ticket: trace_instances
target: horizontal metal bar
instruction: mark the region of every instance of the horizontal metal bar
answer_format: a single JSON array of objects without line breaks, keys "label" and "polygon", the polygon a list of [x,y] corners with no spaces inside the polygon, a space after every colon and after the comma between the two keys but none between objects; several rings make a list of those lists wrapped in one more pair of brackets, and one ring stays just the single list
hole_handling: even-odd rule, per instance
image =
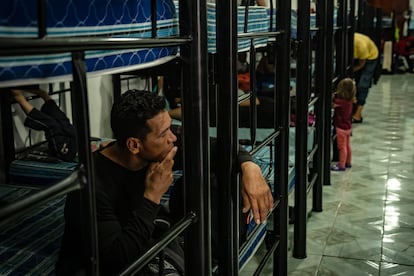
[{"label": "horizontal metal bar", "polygon": [[308,107],[314,106],[315,104],[319,99],[319,97],[317,97],[313,98],[308,104]]},{"label": "horizontal metal bar", "polygon": [[0,38],[0,56],[27,55],[35,55],[70,52],[75,51],[100,50],[130,49],[149,48],[184,45],[191,42],[191,38],[184,38],[176,36],[178,37],[158,38],[112,38],[90,37],[86,38],[82,37],[72,38],[55,38],[33,39],[16,39]]},{"label": "horizontal metal bar", "polygon": [[272,37],[278,36],[284,33],[284,31],[276,31],[274,32],[253,32],[241,33],[237,35],[238,39],[259,38],[270,37]]},{"label": "horizontal metal bar", "polygon": [[257,152],[266,146],[274,140],[274,139],[280,135],[280,130],[276,130],[271,134],[263,141],[258,146],[254,148],[249,152],[252,156],[256,154]]},{"label": "horizontal metal bar", "polygon": [[[48,92],[49,96],[53,95],[57,95],[65,92],[69,92],[71,91],[70,88],[65,88],[67,89],[61,89],[56,91]],[[25,99],[28,101],[35,99],[37,99],[41,97],[37,95],[31,95],[29,96],[25,96]],[[10,103],[13,104],[17,103],[17,102],[14,98],[10,100]],[[26,90],[24,87],[23,90]],[[32,89],[28,89],[29,91]],[[42,143],[44,143],[43,141]],[[25,149],[27,149],[26,147]]]},{"label": "horizontal metal bar", "polygon": [[[261,275],[261,273],[266,264],[276,249],[279,245],[280,241],[280,237],[278,240],[274,241],[274,243],[270,249],[266,252],[258,266],[253,275],[256,276],[257,274],[257,276]],[[273,268],[274,270],[277,268]]]},{"label": "horizontal metal bar", "polygon": [[319,27],[314,27],[310,28],[310,31],[319,31],[322,29]]},{"label": "horizontal metal bar", "polygon": [[157,242],[143,255],[138,258],[135,262],[121,273],[120,276],[134,275],[138,272],[151,260],[156,257],[159,252],[160,252],[180,234],[188,228],[192,223],[196,221],[197,218],[194,212],[190,212],[182,219],[176,224]]},{"label": "horizontal metal bar", "polygon": [[75,170],[70,176],[59,182],[49,187],[39,191],[31,195],[16,202],[14,202],[2,207],[0,210],[0,226],[6,223],[17,216],[23,214],[23,213],[33,209],[36,206],[49,201],[76,189],[80,189],[81,186],[79,180],[79,171]]}]

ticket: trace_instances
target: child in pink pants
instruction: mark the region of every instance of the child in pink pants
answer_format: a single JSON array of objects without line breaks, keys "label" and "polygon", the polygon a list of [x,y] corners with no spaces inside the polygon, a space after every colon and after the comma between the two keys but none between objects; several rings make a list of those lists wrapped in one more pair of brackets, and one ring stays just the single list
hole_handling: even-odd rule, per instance
[{"label": "child in pink pants", "polygon": [[345,78],[340,81],[337,87],[337,91],[334,93],[333,106],[334,110],[333,123],[336,131],[337,141],[337,145],[339,153],[339,162],[331,167],[331,170],[336,171],[345,171],[346,168],[350,168],[352,166],[351,163],[352,153],[350,139],[352,128],[352,124],[351,120],[353,103],[355,102],[356,88],[355,82],[350,78]]}]

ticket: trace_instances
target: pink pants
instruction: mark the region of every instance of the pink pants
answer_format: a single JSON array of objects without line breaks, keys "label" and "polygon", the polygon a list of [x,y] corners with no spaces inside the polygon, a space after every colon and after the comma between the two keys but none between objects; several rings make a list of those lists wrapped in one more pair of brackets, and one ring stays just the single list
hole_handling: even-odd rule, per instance
[{"label": "pink pants", "polygon": [[346,130],[336,127],[337,143],[337,145],[339,153],[339,160],[338,167],[344,168],[346,163],[347,164],[351,164],[352,153],[350,139],[351,133],[351,129],[347,130]]}]

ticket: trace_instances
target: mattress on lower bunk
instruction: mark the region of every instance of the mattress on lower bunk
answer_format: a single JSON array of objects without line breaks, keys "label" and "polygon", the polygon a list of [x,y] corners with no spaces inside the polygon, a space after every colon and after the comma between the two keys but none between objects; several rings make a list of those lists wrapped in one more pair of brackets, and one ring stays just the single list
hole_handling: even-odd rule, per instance
[{"label": "mattress on lower bunk", "polygon": [[[11,162],[9,170],[9,176],[11,184],[21,186],[40,188],[49,186],[67,177],[77,168],[78,164],[75,159],[74,162],[65,162],[49,155],[48,154],[48,147],[46,142],[42,142],[15,155],[17,159]],[[96,150],[102,142],[106,142],[113,139],[101,138],[93,138],[91,142],[91,151]]]},{"label": "mattress on lower bunk", "polygon": [[[64,228],[63,205],[64,207],[65,197],[61,197],[39,207],[37,207],[8,224],[4,225],[0,228],[0,275],[55,275],[54,270],[54,265],[57,259],[58,251],[60,247],[61,238]],[[2,203],[12,202],[25,197],[34,192],[35,190],[23,187],[14,187],[0,186],[0,198]]]},{"label": "mattress on lower bunk", "polygon": [[[94,1],[73,0],[68,2],[46,1],[47,27],[47,37],[55,38],[92,36],[139,38],[151,38],[151,1],[132,0],[124,1],[92,0]],[[66,80],[72,79],[71,57],[70,53],[44,55],[26,56],[0,57],[0,87]],[[89,75],[124,72],[151,66],[171,60],[177,53],[177,47],[157,48],[133,50],[86,51],[86,67]],[[3,0],[0,12],[0,38],[36,38],[38,34],[37,1],[19,0]],[[158,37],[166,37],[178,34],[178,20],[176,16],[175,7],[172,0],[157,0],[157,22],[156,31]]]}]

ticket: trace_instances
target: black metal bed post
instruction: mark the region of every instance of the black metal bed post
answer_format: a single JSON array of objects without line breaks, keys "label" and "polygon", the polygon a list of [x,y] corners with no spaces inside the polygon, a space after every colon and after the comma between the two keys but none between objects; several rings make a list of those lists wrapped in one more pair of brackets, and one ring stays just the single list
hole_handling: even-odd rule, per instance
[{"label": "black metal bed post", "polygon": [[[374,34],[375,40],[375,42],[379,50],[380,48],[381,50],[381,44],[382,26],[382,10],[379,8],[375,8],[375,17],[376,21],[374,26],[374,30],[375,36]],[[381,65],[382,64],[377,65],[381,67]],[[381,70],[381,68],[380,69],[377,70]],[[381,63],[380,61],[379,63]]]},{"label": "black metal bed post", "polygon": [[185,232],[185,257],[186,275],[211,275],[211,236],[209,170],[208,96],[207,45],[206,0],[196,1],[188,0],[179,2],[180,18],[180,36],[187,35],[193,38],[189,46],[182,46],[180,52],[183,63],[183,87],[182,91],[183,107],[183,119],[184,131],[183,136],[185,153],[184,160],[185,198],[186,213],[192,211],[200,219]]},{"label": "black metal bed post", "polygon": [[326,20],[325,1],[321,0],[316,3],[316,23],[318,28],[316,36],[317,44],[316,43],[315,64],[315,89],[318,100],[315,106],[316,115],[315,124],[316,132],[315,143],[318,147],[313,160],[313,170],[317,175],[316,181],[313,187],[313,192],[312,211],[318,212],[322,212],[322,195],[323,171],[324,171],[323,146],[326,142],[330,143],[330,141],[324,139],[324,130],[327,123],[324,119],[325,109],[326,105],[324,101],[328,100],[325,92],[326,90],[326,67],[327,63],[326,54],[326,43],[325,24]]},{"label": "black metal bed post", "polygon": [[324,13],[326,17],[324,24],[324,30],[326,38],[326,45],[325,51],[326,55],[325,72],[325,88],[323,98],[324,106],[324,115],[323,113],[325,123],[324,127],[323,150],[323,185],[330,185],[331,183],[330,160],[331,162],[331,99],[332,91],[333,69],[333,63],[334,59],[333,54],[333,32],[334,6],[333,1],[326,0],[323,1],[324,5]]},{"label": "black metal bed post", "polygon": [[298,0],[298,17],[297,21],[298,27],[298,31],[297,35],[299,44],[298,49],[297,76],[297,93],[296,122],[295,153],[295,206],[294,210],[295,214],[293,254],[294,258],[306,258],[306,237],[307,215],[307,188],[308,184],[307,163],[307,156],[308,150],[307,146],[308,138],[308,108],[310,89],[310,0]]},{"label": "black metal bed post", "polygon": [[47,32],[47,25],[46,4],[46,0],[39,0],[37,2],[39,3],[37,4],[38,10],[37,12],[38,16],[38,38],[43,38],[46,36]]},{"label": "black metal bed post", "polygon": [[153,0],[151,0],[151,37],[153,38],[157,37],[157,1]]},{"label": "black metal bed post", "polygon": [[343,18],[341,11],[342,7],[341,1],[343,0],[337,0],[337,26],[336,30],[334,34],[335,55],[334,57],[335,59],[335,70],[334,74],[335,78],[339,78],[341,75],[341,64],[342,48],[343,48],[341,44],[342,40],[341,38],[342,36]]},{"label": "black metal bed post", "polygon": [[347,31],[348,36],[347,43],[347,52],[348,56],[347,65],[347,76],[348,76],[352,75],[353,65],[353,59],[354,61],[353,54],[354,37],[355,27],[355,13],[356,9],[355,5],[355,0],[349,0],[349,13],[347,22],[348,26]]},{"label": "black metal bed post", "polygon": [[[256,101],[257,97],[256,84],[256,50],[254,46],[254,39],[250,39],[249,63],[250,79],[250,106],[249,110],[250,120],[250,141],[253,149],[256,144],[257,122],[257,108]],[[245,19],[245,28],[247,31],[247,23]]]},{"label": "black metal bed post", "polygon": [[291,0],[277,0],[277,30],[283,31],[277,40],[276,48],[276,58],[278,66],[276,71],[275,78],[276,87],[275,88],[276,97],[275,106],[276,110],[275,115],[275,126],[279,127],[280,133],[275,142],[276,155],[275,158],[275,166],[274,193],[278,196],[280,201],[277,212],[274,216],[273,224],[280,226],[275,229],[276,233],[279,237],[279,245],[274,254],[273,261],[273,275],[287,275],[288,271],[288,193],[289,177],[288,173],[289,169],[289,140],[290,102],[290,71],[291,62],[290,58],[291,20]]},{"label": "black metal bed post", "polygon": [[357,19],[356,30],[360,31],[362,28],[362,20],[361,20],[363,17],[363,10],[364,12],[363,6],[365,2],[366,1],[361,0],[357,0],[358,2],[358,12]]},{"label": "black metal bed post", "polygon": [[337,63],[336,61],[337,66],[336,67],[336,75],[341,79],[344,77],[345,73],[345,48],[346,46],[344,44],[345,40],[346,24],[346,13],[345,6],[344,2],[347,0],[338,0],[338,13],[337,17],[339,29],[336,33],[336,55]]},{"label": "black metal bed post", "polygon": [[349,19],[348,4],[349,0],[344,0],[342,1],[343,9],[343,34],[342,38],[343,52],[343,71],[342,78],[346,77],[348,72],[349,49]]},{"label": "black metal bed post", "polygon": [[[0,132],[0,183],[2,184],[7,183],[8,179],[8,173],[10,165],[15,155],[14,142],[13,125],[7,122],[12,122],[12,112],[10,104],[10,99],[11,93],[5,89],[0,89],[0,121],[1,125]],[[12,146],[6,146],[8,145],[14,145]]]},{"label": "black metal bed post", "polygon": [[221,216],[219,219],[220,230],[219,243],[222,247],[219,253],[219,266],[220,274],[229,276],[238,274],[239,245],[238,236],[238,224],[239,216],[234,216],[239,207],[239,190],[238,176],[234,167],[238,152],[238,139],[237,135],[238,123],[237,78],[236,69],[237,37],[237,7],[236,1],[222,1],[216,6],[217,30],[217,60],[221,61],[221,66],[218,66],[217,79],[218,86],[217,109],[217,126],[218,152],[222,153],[218,167],[217,176],[220,196],[219,200],[220,204]]},{"label": "black metal bed post", "polygon": [[90,149],[90,133],[89,116],[87,90],[86,75],[86,69],[84,52],[81,51],[77,52],[72,52],[72,69],[73,80],[71,94],[71,99],[73,111],[73,123],[77,131],[78,145],[78,152],[80,167],[80,180],[82,187],[82,200],[83,208],[87,209],[78,215],[80,218],[86,216],[87,220],[90,224],[82,226],[86,229],[87,236],[82,238],[86,243],[90,243],[89,247],[90,251],[90,269],[91,275],[99,275],[99,262],[96,213],[95,196],[95,188],[94,173],[91,150]]}]

